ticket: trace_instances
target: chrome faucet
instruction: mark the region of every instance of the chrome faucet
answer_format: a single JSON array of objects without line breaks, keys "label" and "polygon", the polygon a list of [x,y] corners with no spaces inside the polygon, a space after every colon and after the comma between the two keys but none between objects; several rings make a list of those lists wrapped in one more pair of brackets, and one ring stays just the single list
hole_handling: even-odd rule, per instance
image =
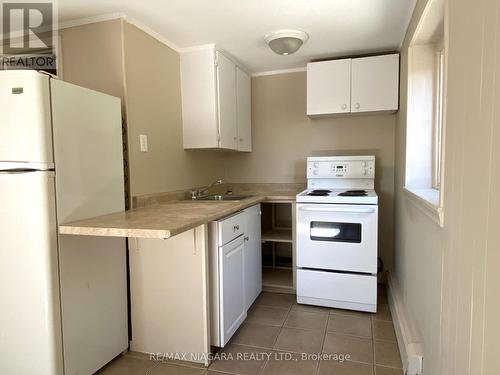
[{"label": "chrome faucet", "polygon": [[194,200],[201,198],[207,195],[210,188],[216,185],[222,184],[224,179],[220,179],[213,182],[209,185],[201,188],[191,190],[191,198]]}]

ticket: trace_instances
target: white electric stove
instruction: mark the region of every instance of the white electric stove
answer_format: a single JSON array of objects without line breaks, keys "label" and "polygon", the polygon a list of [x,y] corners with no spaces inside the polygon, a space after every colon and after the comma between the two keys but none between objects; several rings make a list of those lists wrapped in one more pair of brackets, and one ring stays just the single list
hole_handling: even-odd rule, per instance
[{"label": "white electric stove", "polygon": [[310,157],[307,161],[307,189],[296,196],[297,244],[297,303],[308,304],[372,312],[376,312],[377,300],[377,242],[378,220],[378,198],[374,189],[375,169],[375,156],[344,156],[342,157]]}]

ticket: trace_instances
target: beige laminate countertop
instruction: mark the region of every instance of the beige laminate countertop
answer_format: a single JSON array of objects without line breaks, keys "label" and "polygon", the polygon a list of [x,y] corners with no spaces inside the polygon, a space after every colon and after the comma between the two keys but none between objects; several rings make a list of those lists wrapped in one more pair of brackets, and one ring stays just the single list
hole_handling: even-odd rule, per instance
[{"label": "beige laminate countertop", "polygon": [[257,195],[238,201],[176,201],[152,206],[144,207],[64,224],[59,226],[59,234],[76,235],[125,237],[150,238],[166,239],[201,225],[224,217],[264,201],[295,201],[295,196],[287,195]]}]

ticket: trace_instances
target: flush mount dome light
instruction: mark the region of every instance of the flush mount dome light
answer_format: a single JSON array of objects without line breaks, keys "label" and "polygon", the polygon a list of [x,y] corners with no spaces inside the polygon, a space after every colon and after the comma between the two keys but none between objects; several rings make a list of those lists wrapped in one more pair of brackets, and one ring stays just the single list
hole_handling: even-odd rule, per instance
[{"label": "flush mount dome light", "polygon": [[296,30],[279,30],[269,34],[264,37],[264,39],[271,49],[273,51],[278,54],[283,55],[289,55],[294,53],[306,42],[308,38],[308,34],[302,31]]}]

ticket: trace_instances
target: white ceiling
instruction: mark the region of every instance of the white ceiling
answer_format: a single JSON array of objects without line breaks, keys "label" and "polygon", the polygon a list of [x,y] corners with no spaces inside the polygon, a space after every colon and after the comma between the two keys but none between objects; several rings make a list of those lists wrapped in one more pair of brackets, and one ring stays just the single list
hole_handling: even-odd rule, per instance
[{"label": "white ceiling", "polygon": [[[145,25],[180,48],[213,43],[239,60],[252,72],[259,72],[304,67],[306,62],[319,58],[393,50],[399,49],[408,25],[416,0],[139,0],[59,0],[58,5],[60,23],[79,19],[114,13],[123,13]],[[280,56],[273,53],[266,45],[263,40],[264,35],[275,30],[285,28],[307,31],[310,37],[306,44],[295,54],[288,56]]]}]

